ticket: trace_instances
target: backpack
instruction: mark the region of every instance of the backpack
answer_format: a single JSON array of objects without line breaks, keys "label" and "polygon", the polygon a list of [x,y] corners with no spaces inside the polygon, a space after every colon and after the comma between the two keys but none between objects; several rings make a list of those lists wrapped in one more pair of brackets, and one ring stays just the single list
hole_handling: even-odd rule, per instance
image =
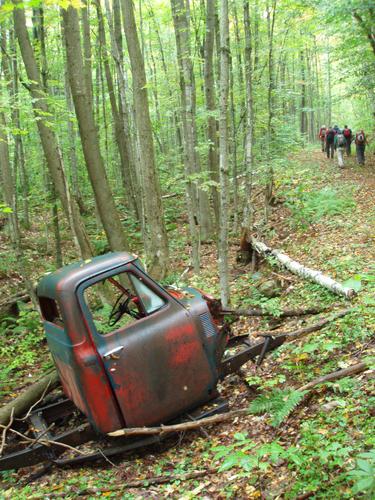
[{"label": "backpack", "polygon": [[337,145],[340,147],[344,146],[346,143],[346,141],[344,135],[340,133],[339,135],[338,133],[337,140]]},{"label": "backpack", "polygon": [[364,134],[360,133],[358,134],[357,135],[357,141],[359,144],[363,144],[365,141]]},{"label": "backpack", "polygon": [[344,129],[344,133],[343,131],[345,137],[348,138],[352,137],[351,136],[351,130],[349,129]]},{"label": "backpack", "polygon": [[333,130],[329,130],[326,135],[326,141],[329,143],[333,142],[335,133]]},{"label": "backpack", "polygon": [[326,129],[324,128],[322,128],[320,132],[321,137],[325,137],[326,133]]}]

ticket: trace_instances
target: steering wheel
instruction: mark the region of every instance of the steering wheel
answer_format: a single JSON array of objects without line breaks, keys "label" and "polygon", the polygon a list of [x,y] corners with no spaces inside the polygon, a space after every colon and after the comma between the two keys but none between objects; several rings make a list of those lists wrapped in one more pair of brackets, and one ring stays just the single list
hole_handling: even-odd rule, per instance
[{"label": "steering wheel", "polygon": [[140,315],[138,311],[129,307],[130,303],[133,303],[134,296],[126,296],[125,300],[121,301],[125,293],[122,293],[117,299],[111,310],[108,320],[108,325],[112,327],[118,322],[125,313],[136,319],[140,319]]}]

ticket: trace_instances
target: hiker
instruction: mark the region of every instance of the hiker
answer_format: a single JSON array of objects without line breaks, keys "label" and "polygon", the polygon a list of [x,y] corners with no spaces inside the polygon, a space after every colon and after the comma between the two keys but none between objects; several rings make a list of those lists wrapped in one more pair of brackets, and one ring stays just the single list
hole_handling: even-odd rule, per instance
[{"label": "hiker", "polygon": [[338,125],[334,125],[333,129],[335,134],[341,133],[340,132],[340,127],[339,129]]},{"label": "hiker", "polygon": [[344,134],[340,131],[334,137],[334,148],[336,149],[337,153],[338,164],[340,168],[344,168],[344,154],[347,144]]},{"label": "hiker", "polygon": [[357,162],[360,166],[365,164],[365,147],[367,143],[367,140],[364,132],[362,128],[356,135],[355,139],[356,149]]},{"label": "hiker", "polygon": [[321,142],[322,153],[323,152],[325,151],[325,138],[327,130],[325,125],[324,125],[320,128],[319,133],[319,138]]},{"label": "hiker", "polygon": [[326,148],[327,158],[333,158],[334,156],[334,141],[335,133],[332,127],[331,126],[328,130],[328,131],[326,134]]},{"label": "hiker", "polygon": [[345,125],[343,130],[343,134],[345,138],[346,142],[346,153],[348,157],[351,156],[351,143],[353,139],[352,130],[348,128],[348,125]]}]

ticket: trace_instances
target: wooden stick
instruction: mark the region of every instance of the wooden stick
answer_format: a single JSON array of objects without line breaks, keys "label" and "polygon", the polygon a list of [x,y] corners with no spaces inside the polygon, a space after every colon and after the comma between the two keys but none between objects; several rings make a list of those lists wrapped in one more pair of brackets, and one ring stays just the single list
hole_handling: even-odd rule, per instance
[{"label": "wooden stick", "polygon": [[197,420],[194,421],[171,425],[163,425],[156,427],[125,428],[112,432],[108,433],[109,436],[114,437],[140,435],[150,435],[172,433],[196,429],[205,426],[211,425],[230,420],[238,416],[248,414],[248,409],[240,409],[238,410],[234,410],[223,414],[219,414]]},{"label": "wooden stick", "polygon": [[2,435],[2,439],[0,449],[0,456],[2,456],[2,455],[6,441],[6,436],[7,432],[11,426],[13,422],[13,418],[14,408],[12,408],[12,409],[9,421],[7,425],[3,428]]},{"label": "wooden stick", "polygon": [[[148,488],[149,486],[170,483],[174,481],[186,481],[199,478],[210,474],[214,474],[218,472],[218,468],[212,468],[208,469],[189,472],[189,473],[166,476],[158,476],[130,481],[116,486],[110,486],[102,488],[86,488],[76,493],[77,496],[95,495],[99,493],[114,492],[132,488]],[[47,497],[56,498],[60,498],[66,496],[66,493],[50,493]]]},{"label": "wooden stick", "polygon": [[258,308],[242,309],[234,309],[224,308],[218,313],[222,315],[231,314],[237,316],[274,316],[278,318],[280,317],[301,316],[313,314],[318,314],[325,311],[329,308],[310,307],[312,308],[286,309],[281,311],[280,314],[275,314],[271,312]]},{"label": "wooden stick", "polygon": [[367,363],[361,362],[354,365],[348,367],[328,374],[320,377],[306,384],[298,389],[298,390],[302,391],[309,390],[314,387],[320,384],[340,379],[350,375],[356,374],[364,371],[368,368]]},{"label": "wooden stick", "polygon": [[328,276],[324,275],[321,271],[312,269],[304,266],[298,262],[293,260],[287,255],[278,250],[270,248],[262,242],[252,237],[251,242],[252,247],[259,253],[265,256],[270,256],[276,258],[278,262],[291,272],[303,278],[311,280],[334,293],[345,297],[349,299],[355,296],[356,294],[355,290],[344,286]]},{"label": "wooden stick", "polygon": [[41,396],[46,394],[59,385],[60,381],[56,370],[53,371],[27,388],[26,391],[21,394],[0,409],[0,424],[5,425],[8,423],[13,410],[14,417],[19,417],[25,413],[36,401],[40,400]]},{"label": "wooden stick", "polygon": [[273,331],[259,332],[254,333],[254,336],[258,336],[271,335],[275,336],[281,335],[285,335],[291,340],[302,337],[312,332],[317,331],[323,328],[330,323],[354,311],[354,308],[348,308],[340,311],[333,315],[329,318],[325,318],[312,325],[295,330],[287,332],[277,332]]}]

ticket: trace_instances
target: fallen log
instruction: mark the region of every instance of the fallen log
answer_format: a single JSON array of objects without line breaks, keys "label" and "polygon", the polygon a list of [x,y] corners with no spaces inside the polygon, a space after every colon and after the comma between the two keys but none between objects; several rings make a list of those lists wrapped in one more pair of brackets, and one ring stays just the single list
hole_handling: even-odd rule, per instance
[{"label": "fallen log", "polygon": [[219,414],[193,421],[186,422],[172,425],[163,425],[155,427],[124,428],[107,434],[112,437],[140,435],[153,435],[158,434],[173,433],[197,429],[203,426],[211,425],[230,420],[238,416],[245,415],[249,413],[248,409],[240,409],[227,412],[228,413]]},{"label": "fallen log", "polygon": [[317,331],[323,328],[330,323],[354,311],[354,308],[348,308],[337,312],[329,318],[324,318],[310,326],[302,327],[302,328],[287,332],[278,332],[272,331],[260,332],[254,333],[254,336],[263,336],[267,335],[278,336],[286,336],[290,341],[295,339],[300,338],[312,332]]},{"label": "fallen log", "polygon": [[314,387],[323,383],[330,382],[352,375],[365,371],[368,367],[366,363],[361,362],[354,365],[348,367],[328,374],[315,379],[301,387],[297,390],[302,391],[309,390]]},{"label": "fallen log", "polygon": [[236,309],[224,308],[218,313],[222,315],[231,314],[237,316],[274,316],[278,318],[297,316],[312,315],[327,311],[328,308],[311,307],[311,308],[288,309],[282,310],[279,314],[275,314],[271,312],[259,308],[241,309]]},{"label": "fallen log", "polygon": [[27,303],[31,300],[29,295],[25,293],[21,293],[10,297],[0,302],[0,316],[7,316],[5,315],[17,316],[19,312],[18,303],[21,302]]},{"label": "fallen log", "polygon": [[27,390],[5,405],[0,410],[0,425],[6,426],[11,418],[22,417],[36,403],[43,397],[50,392],[60,384],[60,380],[56,371],[54,370],[30,386]]},{"label": "fallen log", "polygon": [[324,275],[321,271],[312,269],[304,266],[298,262],[293,260],[287,255],[278,250],[269,247],[261,241],[259,241],[252,237],[251,242],[252,248],[261,255],[274,257],[278,262],[291,272],[303,278],[312,280],[314,282],[336,294],[350,299],[356,295],[356,291],[352,288],[346,287],[328,276]]}]

